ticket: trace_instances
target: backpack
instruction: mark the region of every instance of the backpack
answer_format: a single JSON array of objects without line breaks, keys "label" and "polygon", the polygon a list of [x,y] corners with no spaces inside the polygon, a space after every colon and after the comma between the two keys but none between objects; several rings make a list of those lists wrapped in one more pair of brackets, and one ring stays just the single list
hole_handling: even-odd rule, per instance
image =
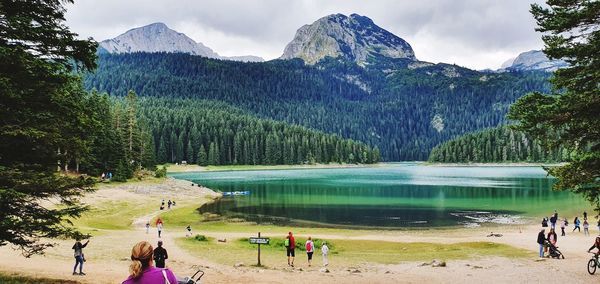
[{"label": "backpack", "polygon": [[306,248],[305,246],[307,252],[313,251],[312,250],[312,242],[307,242],[306,244]]},{"label": "backpack", "polygon": [[289,248],[290,244],[289,238],[286,238],[284,244],[287,248],[288,246]]}]

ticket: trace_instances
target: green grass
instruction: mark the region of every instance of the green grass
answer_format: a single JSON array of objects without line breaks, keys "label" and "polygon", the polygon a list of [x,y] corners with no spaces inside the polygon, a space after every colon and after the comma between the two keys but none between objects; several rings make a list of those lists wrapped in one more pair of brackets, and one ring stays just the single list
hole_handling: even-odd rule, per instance
[{"label": "green grass", "polygon": [[130,202],[128,201],[110,201],[95,205],[80,218],[74,221],[75,226],[93,231],[93,229],[108,230],[125,230],[130,229],[132,221],[137,217],[143,216],[156,209],[156,205],[154,204]]},{"label": "green grass", "polygon": [[55,279],[43,278],[31,277],[21,276],[14,274],[8,274],[0,273],[0,283],[7,284],[38,284],[42,283],[47,284],[65,284],[78,283],[78,282],[70,280]]},{"label": "green grass", "polygon": [[[467,259],[495,256],[511,258],[520,258],[530,256],[530,252],[507,245],[489,242],[469,242],[450,244],[428,243],[419,242],[415,243],[407,243],[380,241],[350,240],[326,240],[330,248],[330,262],[337,266],[357,265],[365,262],[387,264],[395,264],[404,262],[427,261],[434,259],[448,260]],[[226,265],[232,265],[240,261],[247,265],[256,263],[257,246],[248,243],[247,239],[229,240],[225,243],[220,243],[213,240],[208,242],[204,241],[198,241],[192,238],[181,238],[176,240],[177,245],[192,253]],[[286,263],[285,252],[283,245],[283,238],[271,238],[271,245],[261,245],[261,256],[263,264],[269,266],[282,265]],[[305,263],[304,243],[305,239],[296,239],[301,245],[296,250],[297,263]],[[315,263],[320,263],[320,250],[321,240],[316,240]]]}]

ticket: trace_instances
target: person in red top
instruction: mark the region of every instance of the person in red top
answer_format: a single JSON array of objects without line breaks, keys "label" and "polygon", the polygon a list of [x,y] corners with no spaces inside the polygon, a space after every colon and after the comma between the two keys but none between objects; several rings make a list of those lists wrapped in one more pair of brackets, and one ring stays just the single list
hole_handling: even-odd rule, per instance
[{"label": "person in red top", "polygon": [[288,265],[294,267],[295,249],[295,239],[293,236],[292,232],[289,232],[288,236],[286,238],[286,244],[288,261]]}]

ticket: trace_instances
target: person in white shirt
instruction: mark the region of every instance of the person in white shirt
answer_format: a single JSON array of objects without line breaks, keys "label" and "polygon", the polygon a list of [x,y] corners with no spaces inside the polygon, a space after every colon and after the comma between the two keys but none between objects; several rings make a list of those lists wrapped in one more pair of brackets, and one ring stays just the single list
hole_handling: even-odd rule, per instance
[{"label": "person in white shirt", "polygon": [[328,255],[329,249],[326,243],[327,242],[323,242],[321,249],[323,258],[323,264],[324,266],[328,266]]}]

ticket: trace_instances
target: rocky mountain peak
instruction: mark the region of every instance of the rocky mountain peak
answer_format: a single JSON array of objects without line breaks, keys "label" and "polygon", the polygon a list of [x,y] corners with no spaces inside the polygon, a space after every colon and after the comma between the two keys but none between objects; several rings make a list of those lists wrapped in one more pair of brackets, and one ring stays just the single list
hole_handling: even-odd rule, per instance
[{"label": "rocky mountain peak", "polygon": [[378,26],[368,17],[355,14],[348,16],[341,14],[333,14],[322,18],[309,25],[302,26],[296,33],[295,37],[285,48],[282,59],[301,58],[308,64],[314,64],[327,56],[336,58],[341,57],[355,62],[360,65],[366,65],[372,57],[403,58],[416,60],[414,52],[409,44],[401,38]]},{"label": "rocky mountain peak", "polygon": [[100,47],[109,53],[155,52],[181,53],[185,53],[219,59],[243,61],[263,61],[262,58],[254,56],[245,56],[225,57],[221,56],[201,43],[195,41],[184,34],[171,29],[164,23],[157,22],[144,26],[132,29],[112,39],[108,39],[100,42]]},{"label": "rocky mountain peak", "polygon": [[563,60],[551,60],[540,50],[531,50],[520,54],[515,58],[504,63],[501,68],[508,70],[526,71],[535,70],[540,70],[550,72],[556,71],[557,69],[567,67],[568,63]]}]

